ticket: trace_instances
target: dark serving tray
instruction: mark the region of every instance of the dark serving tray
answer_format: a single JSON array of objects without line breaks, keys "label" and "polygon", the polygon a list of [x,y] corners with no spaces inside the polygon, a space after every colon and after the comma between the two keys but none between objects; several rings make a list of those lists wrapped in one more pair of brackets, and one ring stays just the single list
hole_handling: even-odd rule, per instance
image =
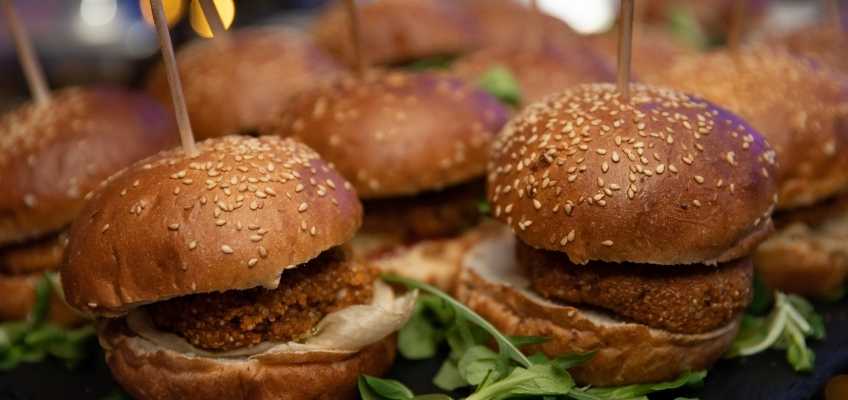
[{"label": "dark serving tray", "polygon": [[[794,400],[823,398],[821,394],[824,385],[831,376],[842,373],[848,373],[848,298],[837,303],[817,305],[817,309],[823,314],[827,327],[827,337],[824,341],[812,343],[817,357],[814,373],[802,375],[794,373],[785,361],[783,352],[773,351],[742,359],[723,360],[711,369],[703,387],[698,389],[688,389],[651,397],[658,400],[680,397],[695,397],[705,400]],[[0,374],[0,399],[31,400],[54,399],[87,399],[100,400],[119,392],[119,387],[111,378],[100,351],[96,344],[92,342],[92,351],[97,354],[73,371],[67,370],[62,363],[52,360],[36,364],[25,364],[13,371]],[[418,394],[439,392],[431,383],[431,379],[441,364],[441,360],[410,361],[399,357],[389,376],[404,382]]]}]

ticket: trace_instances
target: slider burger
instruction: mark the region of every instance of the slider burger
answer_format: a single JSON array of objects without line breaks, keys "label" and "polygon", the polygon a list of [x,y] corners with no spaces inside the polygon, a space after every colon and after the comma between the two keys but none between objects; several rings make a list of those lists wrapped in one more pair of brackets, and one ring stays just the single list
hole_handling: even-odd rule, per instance
[{"label": "slider burger", "polygon": [[551,40],[545,37],[538,37],[525,43],[511,46],[495,46],[486,48],[459,59],[451,68],[451,72],[471,82],[478,82],[493,68],[500,66],[509,70],[518,83],[521,90],[521,103],[525,105],[542,99],[551,93],[556,93],[581,83],[614,81],[615,76],[611,66],[594,50],[577,40]]},{"label": "slider burger", "polygon": [[539,350],[552,357],[576,353],[596,352],[591,360],[571,370],[576,382],[598,387],[671,380],[685,372],[707,368],[728,349],[752,296],[752,269],[749,253],[773,229],[770,215],[776,201],[774,154],[763,138],[740,118],[705,101],[672,90],[637,84],[630,85],[631,100],[625,102],[612,84],[581,85],[526,108],[506,126],[493,145],[488,168],[487,193],[495,217],[513,230],[479,242],[466,253],[456,296],[508,335],[549,337],[549,341],[528,350]]},{"label": "slider burger", "polygon": [[264,133],[298,138],[316,150],[350,180],[364,204],[363,229],[354,241],[354,251],[383,269],[449,288],[453,282],[464,240],[455,240],[477,225],[481,218],[478,207],[484,196],[483,177],[489,143],[507,119],[507,110],[491,95],[458,79],[440,75],[369,71],[360,79],[346,78],[325,87],[301,93],[285,106],[277,119]]},{"label": "slider burger", "polygon": [[[480,46],[480,31],[471,13],[456,0],[375,0],[361,3],[356,7],[360,22],[361,49],[363,59],[370,65],[402,64],[425,58],[457,55]],[[312,30],[317,43],[323,48],[351,66],[356,66],[356,60],[350,33],[347,13],[342,0],[332,1],[318,18]]]},{"label": "slider burger", "polygon": [[848,37],[848,32],[836,25],[825,23],[820,23],[816,25],[804,28],[785,36],[772,39],[769,44],[783,48],[795,55],[808,58],[834,69],[843,74],[848,74]]},{"label": "slider burger", "polygon": [[[195,135],[199,138],[216,137],[231,134],[255,134],[258,127],[268,122],[268,109],[282,103],[295,93],[313,87],[325,80],[334,79],[345,72],[344,68],[329,55],[313,44],[309,38],[293,30],[277,28],[252,28],[228,32],[224,36],[211,39],[199,39],[180,49],[176,56],[187,106]],[[163,64],[159,64],[150,74],[146,89],[165,104],[173,104]]]},{"label": "slider burger", "polygon": [[[839,204],[839,197],[848,191],[848,81],[844,75],[772,47],[762,46],[733,52],[714,52],[679,60],[653,79],[658,82],[689,92],[698,94],[733,111],[747,120],[773,145],[780,163],[777,172],[779,202],[775,221],[780,230],[756,252],[755,266],[767,285],[775,289],[811,296],[829,297],[840,290],[848,273],[848,241],[844,240],[848,222],[848,214]],[[819,214],[816,218],[805,217],[799,214]]]},{"label": "slider burger", "polygon": [[535,11],[516,0],[459,0],[458,2],[468,8],[481,32],[481,46],[486,47],[509,47],[526,45],[528,39],[544,37],[548,40],[579,40],[579,35],[560,19],[542,12]]},{"label": "slider burger", "polygon": [[[0,118],[0,182],[4,183],[0,196],[0,311],[0,321],[21,320],[27,317],[36,301],[36,286],[46,272],[56,270],[60,264],[68,226],[79,213],[84,203],[83,196],[110,175],[135,161],[173,145],[176,129],[165,110],[153,98],[116,88],[91,87],[66,89],[53,92],[48,104],[42,106],[32,103],[23,105]],[[50,321],[62,325],[74,325],[82,320],[69,310],[58,296],[51,298]]]},{"label": "slider burger", "polygon": [[[663,28],[646,25],[634,30],[632,44],[632,70],[636,76],[647,76],[661,73],[671,63],[678,58],[695,54],[699,51],[693,44],[684,42],[682,38],[676,36],[671,32]],[[618,32],[616,28],[603,33],[588,36],[588,45],[600,54],[608,64],[615,65],[617,60]]]},{"label": "slider burger", "polygon": [[396,298],[391,288],[377,280],[375,269],[351,260],[348,242],[360,225],[362,210],[354,189],[311,149],[292,139],[229,136],[199,142],[196,155],[187,155],[180,149],[165,151],[141,161],[115,175],[95,191],[73,225],[61,273],[66,298],[73,307],[98,316],[98,335],[114,378],[136,399],[306,399],[353,398],[359,374],[381,375],[391,366],[395,352],[395,331],[405,323],[415,303],[414,292]]}]

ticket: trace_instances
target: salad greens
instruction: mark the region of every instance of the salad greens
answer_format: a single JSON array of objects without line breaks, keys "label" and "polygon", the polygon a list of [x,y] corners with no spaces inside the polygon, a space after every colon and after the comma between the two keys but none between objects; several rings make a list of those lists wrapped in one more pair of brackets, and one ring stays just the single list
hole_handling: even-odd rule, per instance
[{"label": "salad greens", "polygon": [[520,85],[509,69],[502,65],[495,65],[487,70],[481,77],[478,83],[479,87],[492,95],[502,102],[513,107],[516,107],[521,104],[522,96]]},{"label": "salad greens", "polygon": [[[382,279],[390,283],[403,285],[427,293],[420,296],[413,314],[409,321],[399,333],[398,347],[402,356],[411,359],[427,359],[435,356],[444,343],[450,348],[450,353],[434,378],[433,384],[446,391],[464,388],[473,389],[465,400],[500,400],[520,398],[594,400],[646,399],[645,395],[657,391],[673,389],[700,383],[706,375],[705,371],[688,373],[671,382],[604,388],[578,387],[567,370],[591,359],[594,353],[568,355],[552,359],[541,353],[526,356],[520,350],[523,346],[542,344],[548,339],[540,337],[513,337],[505,336],[479,315],[448,295],[431,286],[411,279],[385,274]],[[449,396],[438,394],[418,396],[398,381],[362,376],[359,382],[360,394],[364,400],[451,400]],[[487,345],[491,343],[497,344],[497,351]]]},{"label": "salad greens", "polygon": [[44,278],[39,282],[36,288],[36,302],[28,319],[24,321],[14,321],[0,323],[0,371],[13,369],[21,363],[39,362],[49,355],[63,360],[69,368],[73,368],[87,356],[86,347],[89,339],[94,336],[94,328],[90,325],[75,329],[64,329],[51,324],[46,321],[50,305],[50,298],[53,288],[51,277],[45,273]]},{"label": "salad greens", "polygon": [[770,313],[766,316],[762,317],[749,314],[744,316],[739,333],[726,357],[736,357],[753,355],[770,348],[785,349],[787,360],[795,371],[802,372],[808,372],[812,370],[815,360],[815,353],[807,346],[806,338],[819,339],[825,338],[825,329],[822,317],[815,312],[811,304],[800,296],[776,292],[774,296],[774,305]]}]

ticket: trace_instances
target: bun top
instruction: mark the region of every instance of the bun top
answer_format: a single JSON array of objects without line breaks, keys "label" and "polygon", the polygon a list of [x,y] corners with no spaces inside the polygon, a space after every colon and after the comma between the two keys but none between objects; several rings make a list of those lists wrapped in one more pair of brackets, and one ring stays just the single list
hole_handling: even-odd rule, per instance
[{"label": "bun top", "polygon": [[[479,47],[480,33],[471,13],[456,0],[377,0],[379,1],[360,2],[357,10],[360,20],[360,36],[362,47],[362,55],[368,65],[397,63],[423,58],[461,53]],[[345,61],[348,65],[355,66],[355,59],[349,32],[346,9],[342,0],[335,0],[318,18],[313,31],[317,42],[326,50]]]},{"label": "bun top", "polygon": [[682,59],[652,79],[685,92],[694,93],[721,105],[743,117],[773,145],[780,163],[778,173],[780,208],[789,208],[808,205],[848,189],[848,82],[843,76],[773,48],[760,47],[745,50],[735,55],[728,52],[715,52]]},{"label": "bun top", "polygon": [[362,198],[380,198],[415,194],[423,191],[436,190],[484,175],[488,144],[507,120],[508,112],[494,97],[458,79],[440,75],[372,71],[361,79],[344,79],[332,85],[300,94],[287,104],[276,122],[263,132],[296,137],[315,149],[351,181]]},{"label": "bun top", "polygon": [[43,106],[28,103],[0,117],[0,181],[3,185],[0,195],[0,245],[32,239],[62,229],[72,221],[83,205],[83,196],[110,175],[133,162],[177,144],[175,122],[160,104],[148,96],[113,87],[89,87],[58,90],[53,92],[49,103]]},{"label": "bun top", "polygon": [[463,4],[469,9],[480,29],[482,38],[482,47],[504,47],[525,46],[531,41],[539,39],[558,41],[559,40],[578,41],[582,38],[564,21],[554,16],[541,12],[537,12],[516,0],[464,0],[457,3]]},{"label": "bun top", "polygon": [[848,32],[833,24],[823,23],[801,29],[786,36],[773,39],[770,44],[784,48],[794,54],[812,59],[836,70],[844,74],[848,74]]},{"label": "bun top", "polygon": [[78,309],[100,314],[121,314],[136,306],[190,294],[251,288],[259,286],[276,287],[285,269],[297,266],[350,239],[361,224],[362,208],[351,185],[308,147],[291,139],[227,136],[198,143],[199,154],[187,157],[180,148],[160,153],[139,162],[112,177],[94,192],[72,227],[61,271],[62,283],[68,303]]},{"label": "bun top", "polygon": [[[213,40],[199,39],[181,48],[177,54],[179,70],[194,133],[198,139],[234,134],[251,133],[268,121],[272,114],[267,110],[275,108],[297,92],[317,85],[345,73],[345,69],[302,34],[292,30],[276,28],[256,28],[231,31],[226,37]],[[161,63],[151,72],[146,89],[168,106],[172,104],[169,87],[163,65]]]},{"label": "bun top", "polygon": [[593,261],[665,264],[718,263],[745,255],[772,229],[770,215],[776,201],[774,153],[761,136],[739,118],[705,101],[667,89],[632,83],[630,102],[623,102],[614,84],[593,84],[579,86],[530,106],[509,123],[494,143],[490,160],[487,189],[495,217],[511,226],[521,240],[536,248],[563,252],[576,264]]}]

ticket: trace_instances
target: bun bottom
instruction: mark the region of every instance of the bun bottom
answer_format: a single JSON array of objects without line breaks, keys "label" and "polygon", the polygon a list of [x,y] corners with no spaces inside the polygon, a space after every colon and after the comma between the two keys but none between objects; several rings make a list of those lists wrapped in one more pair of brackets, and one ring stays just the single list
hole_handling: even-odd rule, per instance
[{"label": "bun bottom", "polygon": [[[44,275],[39,273],[20,275],[10,275],[0,274],[0,313],[0,321],[15,321],[27,318],[36,303],[36,287]],[[54,290],[51,295],[48,321],[60,326],[69,327],[79,325],[86,320],[67,305],[63,299]]]},{"label": "bun bottom", "polygon": [[525,350],[532,352],[540,351],[551,357],[575,353],[595,352],[595,356],[589,361],[570,370],[576,382],[583,385],[612,386],[671,380],[686,372],[709,368],[728,349],[738,330],[739,319],[711,332],[700,334],[679,334],[653,328],[642,324],[623,321],[604,313],[551,302],[528,290],[529,283],[520,273],[513,253],[515,237],[508,231],[496,237],[482,240],[470,249],[463,260],[463,267],[457,285],[456,294],[459,299],[507,335],[549,337],[548,341],[540,345],[528,346]]},{"label": "bun bottom", "polygon": [[357,393],[357,378],[363,374],[381,376],[388,370],[394,361],[396,345],[396,335],[391,335],[353,354],[339,355],[329,359],[302,357],[289,362],[252,359],[232,359],[203,357],[179,353],[158,346],[134,335],[128,330],[122,320],[101,321],[98,327],[98,335],[106,354],[106,361],[114,377],[133,398],[144,400],[238,399],[249,400],[354,399]]}]

